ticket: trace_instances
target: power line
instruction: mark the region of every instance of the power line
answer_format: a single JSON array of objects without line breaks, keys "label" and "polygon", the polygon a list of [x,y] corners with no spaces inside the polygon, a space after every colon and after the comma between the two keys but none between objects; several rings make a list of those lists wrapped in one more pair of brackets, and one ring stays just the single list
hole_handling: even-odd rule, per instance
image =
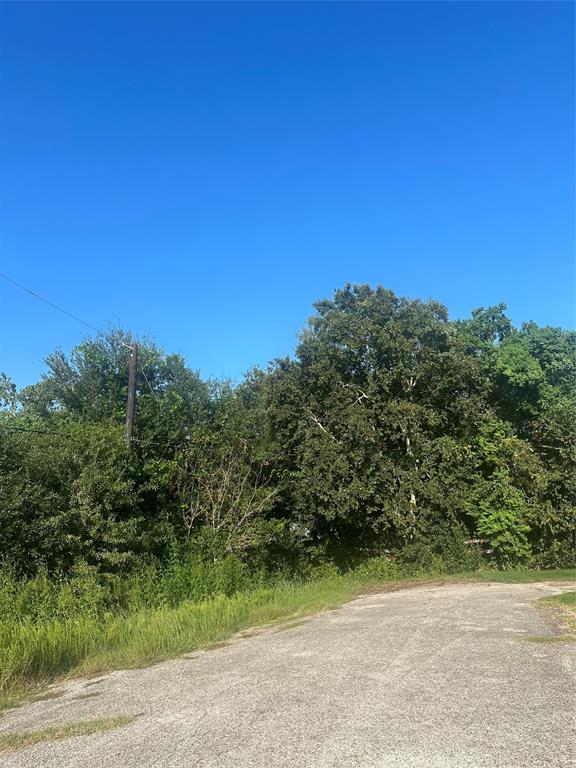
[{"label": "power line", "polygon": [[142,367],[141,371],[146,382],[154,398],[159,399],[158,395],[154,390],[145,372],[144,367]]},{"label": "power line", "polygon": [[[45,435],[65,437],[71,439],[77,439],[79,435],[51,430],[11,425],[0,424],[0,429],[8,431],[15,431],[38,434]],[[169,447],[174,447],[178,448],[185,444],[182,440],[178,442],[174,441],[165,442],[146,439],[141,439],[137,437],[132,437],[131,442],[143,445],[154,445],[163,446],[165,451]]]},{"label": "power line", "polygon": [[[50,301],[42,296],[4,274],[0,272],[0,277],[4,279],[22,290],[51,307],[89,328],[99,334],[101,329],[100,329],[91,324]],[[131,345],[124,342],[121,342],[124,347],[131,349]]]},{"label": "power line", "polygon": [[1,272],[0,277],[11,283],[32,296],[80,323],[89,328],[97,333],[101,330],[86,321],[71,313],[21,284]]},{"label": "power line", "polygon": [[68,433],[59,432],[51,430],[42,430],[34,428],[25,427],[10,425],[4,425],[0,424],[0,428],[9,431],[14,431],[27,432],[46,435],[50,435],[61,436],[71,438],[76,437]]}]

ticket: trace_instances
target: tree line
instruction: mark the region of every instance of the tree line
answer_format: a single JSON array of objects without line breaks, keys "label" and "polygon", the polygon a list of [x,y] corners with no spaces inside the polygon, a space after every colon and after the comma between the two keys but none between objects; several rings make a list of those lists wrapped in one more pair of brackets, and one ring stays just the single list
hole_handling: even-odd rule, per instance
[{"label": "tree line", "polygon": [[210,563],[232,555],[258,568],[301,569],[305,564],[331,562],[345,567],[377,554],[425,564],[437,557],[458,564],[477,551],[469,539],[484,539],[494,565],[570,566],[574,564],[576,493],[576,332],[526,323],[515,329],[502,305],[474,310],[468,320],[451,320],[441,302],[404,299],[381,287],[347,285],[319,303],[300,336],[295,355],[250,371],[239,384],[203,379],[178,355],[165,353],[153,340],[140,340],[135,436],[129,451],[124,436],[130,333],[115,329],[84,341],[68,355],[57,349],[46,358],[47,374],[19,392],[5,373],[0,377],[0,559],[25,576],[43,569],[64,574],[81,561],[104,573],[124,573],[145,561],[164,562],[185,549]]}]

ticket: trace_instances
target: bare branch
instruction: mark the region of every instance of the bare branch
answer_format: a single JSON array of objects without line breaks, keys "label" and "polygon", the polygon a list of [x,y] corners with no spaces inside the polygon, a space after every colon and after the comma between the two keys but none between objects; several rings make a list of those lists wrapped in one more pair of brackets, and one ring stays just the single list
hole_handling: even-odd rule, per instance
[{"label": "bare branch", "polygon": [[185,501],[182,505],[182,515],[185,528],[189,537],[196,522],[201,522],[216,532],[225,535],[224,546],[226,551],[240,551],[254,544],[257,529],[254,524],[257,519],[265,514],[277,492],[275,488],[268,488],[269,481],[262,482],[262,469],[256,469],[229,450],[215,465],[209,460],[200,455],[195,461],[186,458],[177,481],[179,493]]},{"label": "bare branch", "polygon": [[310,409],[306,408],[305,410],[317,426],[329,437],[336,443],[340,444],[339,440],[327,430],[321,422]]}]

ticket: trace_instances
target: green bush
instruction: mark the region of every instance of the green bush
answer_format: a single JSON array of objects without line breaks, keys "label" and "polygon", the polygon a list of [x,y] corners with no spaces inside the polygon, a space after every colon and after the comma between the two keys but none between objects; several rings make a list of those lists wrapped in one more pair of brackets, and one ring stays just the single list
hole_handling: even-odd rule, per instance
[{"label": "green bush", "polygon": [[422,572],[433,572],[436,563],[435,554],[432,548],[429,544],[420,541],[416,541],[404,545],[398,552],[396,558],[399,567],[402,573],[408,575],[416,575]]},{"label": "green bush", "polygon": [[367,559],[356,568],[354,572],[356,576],[359,580],[368,582],[372,581],[377,582],[394,580],[401,577],[402,573],[401,569],[398,564],[386,556],[380,556]]}]

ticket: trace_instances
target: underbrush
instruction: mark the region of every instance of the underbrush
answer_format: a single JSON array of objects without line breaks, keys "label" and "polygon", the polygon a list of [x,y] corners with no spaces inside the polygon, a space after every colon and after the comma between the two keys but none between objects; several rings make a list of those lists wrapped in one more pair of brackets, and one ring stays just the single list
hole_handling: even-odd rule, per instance
[{"label": "underbrush", "polygon": [[99,618],[110,613],[131,613],[146,609],[165,607],[175,607],[185,601],[200,602],[218,594],[230,596],[238,592],[253,590],[271,584],[271,577],[262,570],[252,570],[238,558],[230,556],[214,563],[209,563],[193,557],[171,560],[163,567],[152,564],[144,564],[131,573],[117,574],[100,574],[96,569],[80,561],[67,576],[49,575],[44,569],[30,579],[18,579],[9,568],[0,569],[0,615],[3,620],[31,620],[35,623],[72,618]]}]

